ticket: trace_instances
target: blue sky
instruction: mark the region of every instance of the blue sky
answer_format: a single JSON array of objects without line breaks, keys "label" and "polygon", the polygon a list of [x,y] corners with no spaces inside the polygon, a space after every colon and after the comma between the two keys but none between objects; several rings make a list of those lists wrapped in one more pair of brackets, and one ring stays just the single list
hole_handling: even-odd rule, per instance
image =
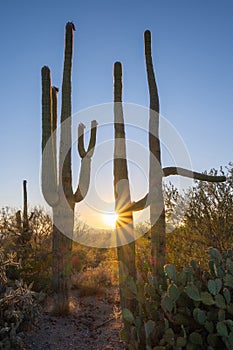
[{"label": "blue sky", "polygon": [[233,20],[233,4],[231,0],[215,1],[190,0],[100,1],[44,1],[12,0],[1,4],[0,21],[1,60],[0,69],[0,110],[1,126],[0,149],[1,168],[0,175],[0,206],[21,206],[22,180],[28,179],[29,199],[31,205],[44,204],[40,188],[41,130],[41,81],[40,72],[43,65],[50,66],[54,85],[61,87],[64,39],[64,29],[66,21],[73,21],[76,26],[74,43],[73,80],[73,112],[99,104],[111,102],[113,94],[112,72],[114,61],[122,61],[124,72],[124,101],[145,106],[149,104],[144,60],[143,37],[144,30],[151,29],[153,41],[153,55],[160,98],[161,112],[178,130],[188,148],[194,170],[201,171],[226,164],[232,160],[233,100]]}]

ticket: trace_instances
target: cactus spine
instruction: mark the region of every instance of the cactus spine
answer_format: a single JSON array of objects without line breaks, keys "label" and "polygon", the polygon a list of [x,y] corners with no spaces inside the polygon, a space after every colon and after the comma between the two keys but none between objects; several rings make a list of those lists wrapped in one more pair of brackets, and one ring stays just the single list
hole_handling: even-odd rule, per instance
[{"label": "cactus spine", "polygon": [[57,100],[58,88],[52,87],[49,67],[44,66],[42,69],[42,190],[44,197],[47,202],[53,209],[53,273],[54,305],[55,311],[60,314],[65,314],[69,312],[68,291],[68,285],[70,266],[70,255],[72,248],[72,242],[73,232],[75,203],[80,202],[85,196],[89,188],[90,178],[91,158],[93,154],[96,141],[96,133],[97,125],[96,121],[92,121],[91,126],[91,134],[87,152],[84,147],[84,125],[80,124],[78,128],[78,151],[81,158],[81,166],[79,180],[79,184],[76,192],[73,192],[72,185],[71,152],[72,137],[71,136],[71,79],[73,47],[73,33],[75,29],[73,23],[69,22],[66,24],[65,47],[62,88],[61,124],[60,133],[59,162],[57,165],[57,139],[56,135],[57,123]]}]

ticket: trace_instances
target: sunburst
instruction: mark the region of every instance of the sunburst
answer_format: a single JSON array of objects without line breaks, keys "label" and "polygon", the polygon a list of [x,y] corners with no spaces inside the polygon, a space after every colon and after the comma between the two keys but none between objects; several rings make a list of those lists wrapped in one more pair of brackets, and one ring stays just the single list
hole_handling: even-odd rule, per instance
[{"label": "sunburst", "polygon": [[103,215],[103,220],[106,226],[111,228],[115,228],[116,222],[117,218],[118,220],[118,215],[115,213],[108,213]]}]

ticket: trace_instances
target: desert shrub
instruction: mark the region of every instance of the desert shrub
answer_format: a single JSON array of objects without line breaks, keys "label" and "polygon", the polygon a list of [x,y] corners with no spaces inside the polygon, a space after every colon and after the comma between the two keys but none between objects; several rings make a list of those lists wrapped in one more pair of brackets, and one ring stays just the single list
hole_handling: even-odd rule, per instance
[{"label": "desert shrub", "polygon": [[18,210],[6,207],[1,209],[0,216],[0,230],[2,245],[6,252],[14,251],[17,255],[17,258],[22,260],[19,269],[11,265],[7,267],[7,275],[9,279],[14,280],[22,278],[27,284],[34,283],[33,287],[35,291],[45,290],[47,291],[51,289],[51,277],[52,255],[52,241],[51,237],[52,225],[50,215],[41,208],[37,207],[32,208],[29,214],[29,221],[30,231],[28,234],[27,239],[21,239],[26,237],[19,223],[18,216],[20,215]]},{"label": "desert shrub", "polygon": [[139,343],[145,341],[147,350],[158,350],[179,349],[198,350],[233,349],[233,260],[233,251],[227,250],[221,254],[217,249],[209,248],[209,266],[208,270],[203,270],[194,260],[181,271],[177,271],[173,264],[165,265],[163,279],[159,280],[153,279],[149,273],[147,283],[137,282],[130,281],[131,290],[135,295],[139,304],[139,309],[134,315],[127,309],[123,309],[123,316],[129,328],[122,329],[121,338],[128,343],[128,349],[139,349]]},{"label": "desert shrub", "polygon": [[90,267],[78,273],[72,273],[71,280],[72,288],[80,290],[79,291],[80,296],[87,296],[94,295],[105,294],[107,288],[115,284],[117,280],[117,265],[114,270],[114,265],[110,266],[103,263],[94,268]]},{"label": "desert shrub", "polygon": [[233,166],[231,163],[223,169],[222,166],[219,171],[212,169],[207,173],[210,175],[225,175],[228,179],[224,182],[213,183],[204,181],[195,181],[194,185],[186,189],[183,193],[178,191],[173,185],[167,185],[164,190],[166,210],[166,222],[168,230],[166,235],[167,249],[167,262],[175,264],[177,268],[180,268],[189,262],[189,258],[201,263],[207,269],[208,253],[208,247],[212,246],[222,252],[232,247],[233,241],[233,176]]},{"label": "desert shrub", "polygon": [[3,249],[0,250],[0,349],[10,349],[23,348],[23,343],[20,337],[20,333],[36,320],[39,312],[39,307],[36,301],[37,295],[31,289],[32,285],[28,286],[21,281],[14,281],[16,282],[9,285],[6,271],[9,266],[20,267],[20,262],[16,262],[16,253],[5,253]]},{"label": "desert shrub", "polygon": [[72,254],[71,263],[73,272],[78,272],[91,268],[95,268],[97,267],[104,262],[108,265],[111,265],[111,262],[115,263],[117,258],[116,255],[116,249],[112,248],[111,249],[101,248],[95,248],[83,245],[76,242],[73,242]]}]

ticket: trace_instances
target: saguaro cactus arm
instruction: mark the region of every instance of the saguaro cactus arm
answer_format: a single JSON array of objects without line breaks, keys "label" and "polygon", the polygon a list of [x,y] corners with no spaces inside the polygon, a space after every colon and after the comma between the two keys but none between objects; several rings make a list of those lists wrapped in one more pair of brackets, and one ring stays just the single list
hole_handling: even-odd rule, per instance
[{"label": "saguaro cactus arm", "polygon": [[[226,181],[227,178],[224,176],[215,176],[197,172],[179,167],[165,167],[167,168],[163,168],[163,177],[166,177],[172,175],[179,175],[185,177],[191,178],[195,180],[205,181],[212,182],[222,182]],[[151,203],[151,199],[147,193],[143,198],[137,201],[133,201],[129,207],[126,209],[134,211],[139,211],[144,209],[148,207]]]},{"label": "saguaro cactus arm", "polygon": [[85,150],[84,141],[84,133],[85,125],[81,123],[79,124],[78,129],[78,150],[79,154],[82,159],[87,156],[90,157],[93,155],[94,150],[96,142],[97,120],[93,120],[91,123],[91,133],[89,143],[87,150]]},{"label": "saguaro cactus arm", "polygon": [[163,168],[163,176],[166,177],[172,175],[178,175],[190,178],[197,180],[203,181],[214,182],[222,182],[226,181],[226,176],[215,176],[202,173],[196,172],[186,169],[179,167],[167,167]]},{"label": "saguaro cactus arm", "polygon": [[52,102],[56,100],[55,91],[52,92],[50,71],[48,67],[44,66],[41,71],[42,77],[42,192],[45,199],[49,205],[53,207],[58,204],[59,198],[57,187],[57,170],[55,167],[57,155],[55,146],[56,142],[52,138],[52,132],[56,129],[56,125],[55,108],[53,111]]},{"label": "saguaro cactus arm", "polygon": [[[177,175],[186,177],[191,178],[195,180],[205,181],[212,182],[224,182],[228,179],[224,176],[215,176],[202,173],[195,172],[191,170],[186,169],[179,167],[165,167],[167,168],[163,168],[163,177],[166,177],[172,175]],[[140,211],[146,208],[151,205],[152,199],[149,195],[148,192],[144,197],[137,201],[132,201],[130,205],[121,209],[122,211],[126,211],[126,210],[135,212]]]},{"label": "saguaro cactus arm", "polygon": [[82,158],[81,163],[81,168],[79,178],[79,182],[78,187],[74,195],[75,202],[80,202],[86,195],[87,194],[90,182],[91,160],[91,158],[93,154],[96,142],[96,140],[97,122],[95,120],[91,122],[91,128],[89,144],[87,150],[85,150],[84,141],[84,129],[85,127],[83,123],[79,124],[78,131],[78,151],[81,158]]},{"label": "saguaro cactus arm", "polygon": [[57,131],[58,115],[58,111],[57,95],[59,91],[59,90],[57,87],[53,86],[52,89],[52,118],[51,122],[52,142],[53,153],[54,173],[54,182],[57,188],[58,184],[58,177],[57,168],[58,170],[57,161]]},{"label": "saguaro cactus arm", "polygon": [[49,67],[45,66],[44,66],[41,71],[42,81],[42,152],[44,151],[46,144],[48,141],[51,135],[51,108],[52,104],[51,91],[51,78],[50,71]]}]

